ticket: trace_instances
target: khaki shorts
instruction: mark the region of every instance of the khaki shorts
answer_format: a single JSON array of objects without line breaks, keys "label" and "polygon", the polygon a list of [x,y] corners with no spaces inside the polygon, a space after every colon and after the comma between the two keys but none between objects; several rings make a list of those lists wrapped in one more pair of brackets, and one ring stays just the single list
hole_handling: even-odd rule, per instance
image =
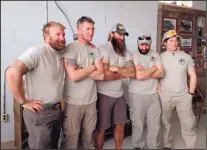
[{"label": "khaki shorts", "polygon": [[117,98],[109,97],[109,96],[98,93],[97,108],[98,112],[97,121],[97,129],[105,129],[109,128],[112,124],[125,124],[127,120],[127,106],[126,102],[124,98],[124,96],[120,97],[121,98]]}]

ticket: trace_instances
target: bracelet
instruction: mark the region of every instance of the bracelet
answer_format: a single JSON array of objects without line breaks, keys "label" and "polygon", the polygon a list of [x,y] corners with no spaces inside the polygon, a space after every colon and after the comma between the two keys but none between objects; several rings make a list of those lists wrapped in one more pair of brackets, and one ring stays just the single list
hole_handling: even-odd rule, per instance
[{"label": "bracelet", "polygon": [[190,95],[194,95],[194,94],[188,91],[188,92]]}]

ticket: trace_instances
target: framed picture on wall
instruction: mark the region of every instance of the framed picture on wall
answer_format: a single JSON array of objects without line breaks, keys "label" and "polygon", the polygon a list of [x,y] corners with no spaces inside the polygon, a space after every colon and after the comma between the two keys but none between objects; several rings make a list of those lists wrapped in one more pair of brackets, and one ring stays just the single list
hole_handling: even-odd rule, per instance
[{"label": "framed picture on wall", "polygon": [[205,17],[198,17],[197,22],[197,26],[202,27],[204,27],[205,23]]},{"label": "framed picture on wall", "polygon": [[192,26],[193,24],[191,20],[182,20],[181,23],[181,30],[179,31],[187,33],[192,33]]},{"label": "framed picture on wall", "polygon": [[195,61],[195,67],[200,68],[201,66],[202,68],[204,63],[203,56],[202,55],[197,55],[195,58],[194,63]]},{"label": "framed picture on wall", "polygon": [[176,30],[176,19],[170,18],[164,18],[163,26],[163,30],[165,31],[172,30]]},{"label": "framed picture on wall", "polygon": [[184,37],[186,38],[181,38],[181,48],[191,48],[192,46],[192,37],[187,38],[189,37]]}]

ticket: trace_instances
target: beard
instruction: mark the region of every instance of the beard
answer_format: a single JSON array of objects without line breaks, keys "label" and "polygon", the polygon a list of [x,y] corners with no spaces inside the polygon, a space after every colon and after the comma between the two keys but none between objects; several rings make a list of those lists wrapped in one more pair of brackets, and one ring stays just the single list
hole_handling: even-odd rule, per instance
[{"label": "beard", "polygon": [[125,40],[117,40],[117,39],[113,37],[111,40],[111,43],[116,53],[121,54],[119,55],[125,56],[124,53],[126,51],[126,47]]},{"label": "beard", "polygon": [[60,51],[64,49],[66,45],[64,44],[66,43],[64,39],[63,41],[58,40],[54,40],[51,36],[50,39],[48,43],[51,47],[57,51]]},{"label": "beard", "polygon": [[150,48],[149,49],[145,49],[144,51],[139,48],[139,47],[138,45],[138,49],[141,54],[145,55],[149,52]]}]

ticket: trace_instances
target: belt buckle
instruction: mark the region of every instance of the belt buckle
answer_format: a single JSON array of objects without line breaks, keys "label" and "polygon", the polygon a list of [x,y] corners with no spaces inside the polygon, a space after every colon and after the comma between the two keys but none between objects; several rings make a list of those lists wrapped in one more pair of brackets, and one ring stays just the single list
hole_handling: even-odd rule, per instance
[{"label": "belt buckle", "polygon": [[60,107],[60,103],[56,104],[54,108],[57,109]]}]

